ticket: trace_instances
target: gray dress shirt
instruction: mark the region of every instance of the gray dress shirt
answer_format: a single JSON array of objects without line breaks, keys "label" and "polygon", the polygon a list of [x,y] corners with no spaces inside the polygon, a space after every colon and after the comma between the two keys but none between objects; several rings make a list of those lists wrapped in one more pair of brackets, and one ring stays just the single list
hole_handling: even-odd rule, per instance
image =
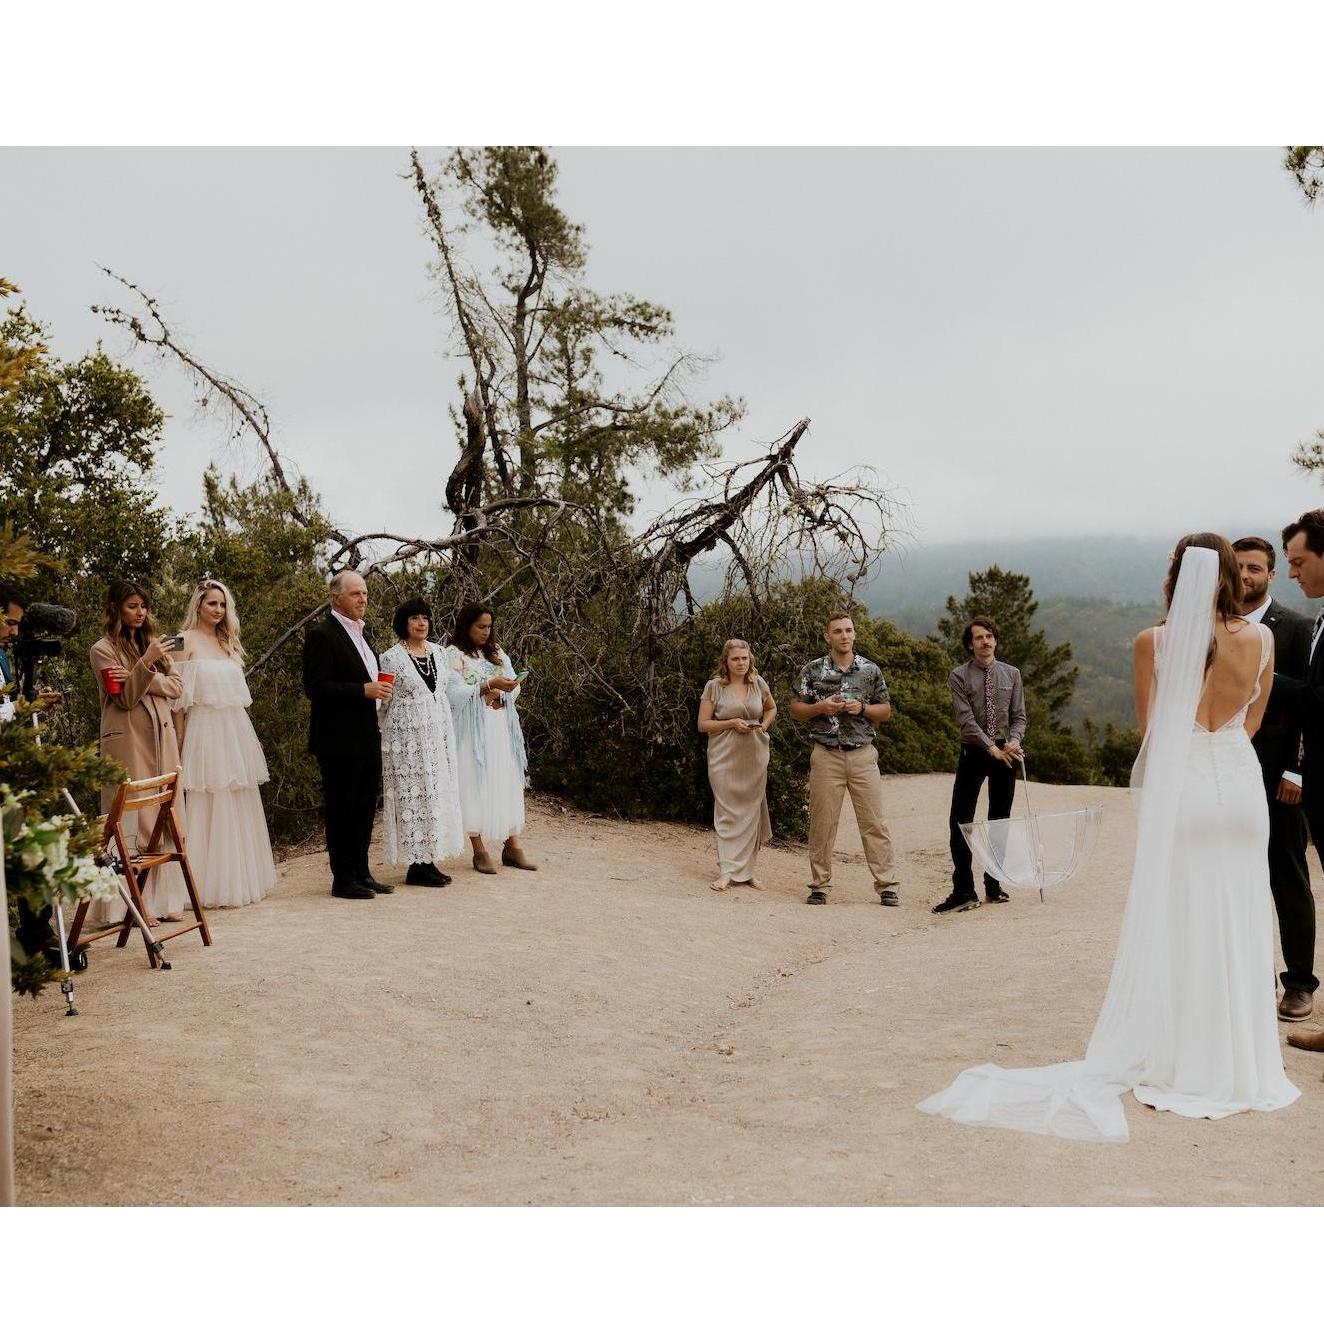
[{"label": "gray dress shirt", "polygon": [[1023,742],[1027,724],[1021,675],[1017,668],[995,659],[992,665],[995,731],[986,731],[985,669],[972,659],[952,669],[949,679],[953,705],[962,743],[992,747],[1002,738]]}]

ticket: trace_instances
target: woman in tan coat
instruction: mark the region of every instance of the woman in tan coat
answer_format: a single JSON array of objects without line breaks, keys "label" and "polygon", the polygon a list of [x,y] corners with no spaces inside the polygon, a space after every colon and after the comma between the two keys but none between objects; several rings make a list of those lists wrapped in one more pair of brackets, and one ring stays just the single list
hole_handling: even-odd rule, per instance
[{"label": "woman in tan coat", "polygon": [[[118,762],[134,781],[175,771],[181,761],[170,707],[182,692],[182,683],[173,666],[167,641],[158,638],[147,592],[131,580],[121,580],[112,585],[107,595],[105,634],[90,650],[89,661],[97,680],[101,707],[100,754]],[[153,869],[143,892],[149,918],[178,918],[188,903],[183,876],[177,864]],[[131,849],[141,852],[149,841],[156,820],[135,823],[136,815],[124,818],[125,835]],[[102,791],[102,812],[108,812],[116,790],[113,786]]]}]

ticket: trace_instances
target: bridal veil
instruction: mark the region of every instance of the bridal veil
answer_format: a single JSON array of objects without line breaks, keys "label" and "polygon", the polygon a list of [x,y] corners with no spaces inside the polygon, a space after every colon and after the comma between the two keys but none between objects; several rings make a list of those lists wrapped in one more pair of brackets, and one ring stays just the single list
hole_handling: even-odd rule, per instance
[{"label": "bridal veil", "polygon": [[1174,1059],[1175,1019],[1169,953],[1169,894],[1179,811],[1213,626],[1213,611],[1219,572],[1219,554],[1202,546],[1185,549],[1163,635],[1163,649],[1144,742],[1131,777],[1138,799],[1138,827],[1133,873],[1111,978],[1084,1060],[1037,1068],[1006,1069],[989,1064],[966,1070],[947,1089],[924,1100],[918,1108],[965,1124],[992,1126],[1081,1140],[1124,1141],[1129,1137],[1121,1096],[1145,1078],[1149,1064]]}]

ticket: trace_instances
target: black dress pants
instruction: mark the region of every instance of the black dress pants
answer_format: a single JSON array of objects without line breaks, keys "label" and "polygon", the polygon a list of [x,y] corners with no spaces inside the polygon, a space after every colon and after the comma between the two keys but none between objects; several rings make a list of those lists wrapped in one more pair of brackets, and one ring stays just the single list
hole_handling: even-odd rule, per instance
[{"label": "black dress pants", "polygon": [[1270,825],[1269,848],[1270,885],[1277,914],[1285,970],[1281,979],[1283,987],[1313,993],[1320,984],[1313,971],[1316,936],[1316,918],[1307,865],[1307,830],[1324,859],[1324,803],[1290,806],[1276,800],[1277,782],[1276,778],[1271,792],[1268,788]]},{"label": "black dress pants", "polygon": [[368,755],[318,757],[321,772],[326,840],[333,882],[356,882],[369,876],[368,853],[381,778],[381,756],[379,750]]},{"label": "black dress pants", "polygon": [[[1012,808],[1016,781],[1015,770],[989,755],[984,747],[962,742],[953,790],[949,822],[951,855],[953,863],[953,893],[960,896],[975,896],[975,885],[972,872],[972,855],[958,824],[974,821],[980,790],[986,779],[988,783],[988,819],[1008,819]],[[986,891],[999,887],[998,881],[985,873],[984,884]]]}]

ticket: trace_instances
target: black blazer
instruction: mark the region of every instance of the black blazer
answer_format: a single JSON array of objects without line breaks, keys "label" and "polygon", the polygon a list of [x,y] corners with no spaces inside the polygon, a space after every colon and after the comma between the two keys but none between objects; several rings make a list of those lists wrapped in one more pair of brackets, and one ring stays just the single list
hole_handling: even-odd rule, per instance
[{"label": "black blazer", "polygon": [[1277,683],[1279,675],[1299,682],[1305,680],[1309,661],[1309,648],[1313,625],[1309,619],[1273,601],[1262,619],[1273,635],[1275,644],[1275,681],[1261,726],[1252,743],[1261,765],[1267,785],[1275,790],[1284,771],[1301,772],[1299,753],[1301,730],[1299,708],[1287,699]]},{"label": "black blazer", "polygon": [[380,738],[375,701],[364,696],[364,684],[376,680],[376,674],[370,674],[344,627],[329,615],[308,630],[303,647],[303,687],[311,703],[308,750],[316,757],[364,757],[380,753]]},{"label": "black blazer", "polygon": [[1303,679],[1292,677],[1276,670],[1271,704],[1280,701],[1289,706],[1293,718],[1298,724],[1305,751],[1305,764],[1303,769],[1304,797],[1307,801],[1324,802],[1324,639],[1317,646]]}]

